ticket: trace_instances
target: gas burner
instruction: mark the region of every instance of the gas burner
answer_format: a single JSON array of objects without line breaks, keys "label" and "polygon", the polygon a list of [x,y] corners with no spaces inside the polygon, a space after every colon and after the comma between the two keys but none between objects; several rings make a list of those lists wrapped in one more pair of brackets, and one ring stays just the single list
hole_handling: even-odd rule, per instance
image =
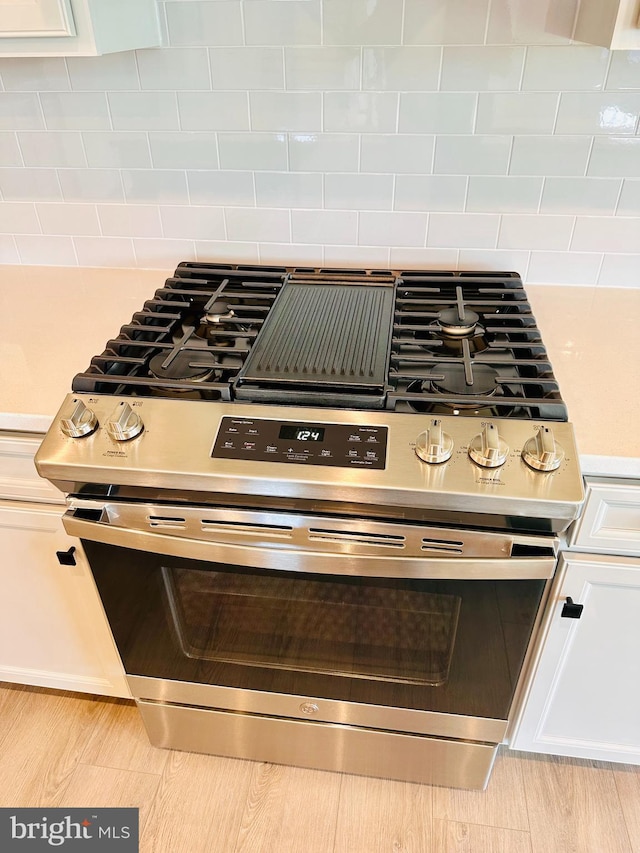
[{"label": "gas burner", "polygon": [[465,307],[460,303],[454,308],[447,309],[440,311],[436,323],[443,335],[454,337],[469,337],[474,335],[477,324],[480,318],[478,314]]},{"label": "gas burner", "polygon": [[205,382],[216,374],[220,375],[221,371],[216,369],[216,361],[214,355],[203,348],[195,350],[174,350],[170,353],[162,352],[152,357],[149,363],[149,371],[155,378],[175,382]]},{"label": "gas burner", "polygon": [[203,322],[207,324],[212,324],[216,325],[235,318],[235,313],[225,300],[213,297],[205,306],[204,311]]},{"label": "gas burner", "polygon": [[434,391],[453,396],[464,396],[468,395],[488,397],[493,396],[498,388],[498,373],[488,365],[474,363],[473,366],[462,363],[437,363],[433,368],[432,373],[434,378],[430,381]]},{"label": "gas burner", "polygon": [[463,354],[463,341],[467,342],[469,346],[469,352],[473,354],[485,351],[489,346],[485,329],[480,323],[476,322],[470,334],[459,334],[451,335],[446,332],[440,321],[436,320],[428,325],[425,330],[417,330],[414,334],[415,341],[423,348],[427,350],[437,350],[442,353],[458,356]]}]

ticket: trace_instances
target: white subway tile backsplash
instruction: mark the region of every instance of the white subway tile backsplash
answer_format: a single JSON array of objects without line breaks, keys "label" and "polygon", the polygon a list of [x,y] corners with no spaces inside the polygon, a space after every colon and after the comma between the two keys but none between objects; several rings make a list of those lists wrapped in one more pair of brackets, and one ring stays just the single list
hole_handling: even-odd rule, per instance
[{"label": "white subway tile backsplash", "polygon": [[25,166],[78,167],[87,166],[81,134],[76,131],[20,131],[17,136]]},{"label": "white subway tile backsplash", "polygon": [[[23,166],[23,161],[21,153],[21,148],[18,144],[18,137],[15,132],[9,131],[2,131],[0,134],[0,166],[4,167],[17,166]],[[41,165],[28,162],[24,159],[24,165]]]},{"label": "white subway tile backsplash", "polygon": [[326,174],[324,182],[324,207],[348,210],[391,210],[393,198],[393,175],[363,174],[344,175],[338,174]]},{"label": "white subway tile backsplash", "polygon": [[432,213],[429,218],[429,224],[427,236],[427,246],[443,248],[459,248],[463,247],[478,248],[495,248],[497,239],[500,216],[493,214],[467,213]]},{"label": "white subway tile backsplash", "polygon": [[72,202],[81,201],[96,202],[101,201],[110,202],[124,201],[124,193],[121,176],[119,170],[113,169],[58,169],[58,176],[64,200]]},{"label": "white subway tile backsplash", "polygon": [[217,47],[209,50],[212,84],[213,89],[250,91],[257,90],[284,89],[284,68],[283,49],[279,47],[258,47],[224,48]]},{"label": "white subway tile backsplash", "polygon": [[132,243],[136,258],[136,266],[149,269],[173,270],[178,261],[197,261],[195,244],[194,240],[182,240],[163,237],[162,239],[148,238],[133,238]]},{"label": "white subway tile backsplash", "polygon": [[255,184],[256,204],[261,207],[288,208],[321,208],[323,204],[323,194],[322,175],[318,173],[267,172],[255,172]]},{"label": "white subway tile backsplash", "polygon": [[192,48],[176,48],[169,50],[148,49],[136,51],[140,81],[140,85],[143,90],[194,90],[211,89],[209,70],[208,55],[206,48],[194,47]]},{"label": "white subway tile backsplash", "polygon": [[478,109],[475,131],[480,134],[534,134],[553,133],[558,105],[558,95],[553,93],[511,92],[509,93],[480,93],[478,100]]},{"label": "white subway tile backsplash", "polygon": [[640,180],[624,179],[622,188],[616,212],[619,215],[623,215],[640,216]]},{"label": "white subway tile backsplash", "polygon": [[3,87],[6,92],[51,91],[62,91],[71,89],[64,58],[15,57],[15,58],[0,58],[0,75],[2,79]]},{"label": "white subway tile backsplash", "polygon": [[288,210],[262,208],[255,209],[245,208],[226,208],[224,212],[228,239],[246,242],[289,242],[291,238],[290,215]]},{"label": "white subway tile backsplash", "polygon": [[640,253],[633,254],[605,254],[598,281],[598,285],[618,287],[640,287]]},{"label": "white subway tile backsplash", "polygon": [[220,169],[239,170],[287,170],[287,136],[283,133],[218,133],[218,140]]},{"label": "white subway tile backsplash", "polygon": [[130,203],[150,203],[187,204],[189,200],[185,170],[137,169],[124,169],[121,171],[126,201]]},{"label": "white subway tile backsplash", "polygon": [[541,197],[543,182],[543,177],[479,176],[470,176],[469,181],[466,210],[470,212],[493,212],[500,213],[507,212],[530,213],[537,212]]},{"label": "white subway tile backsplash", "polygon": [[488,175],[507,174],[511,144],[511,138],[504,136],[464,136],[438,136],[436,140],[434,168],[434,172],[440,174]]},{"label": "white subway tile backsplash", "polygon": [[[354,172],[358,171],[359,153],[359,138],[357,134],[296,133],[289,136],[289,163],[291,171],[348,172]],[[286,164],[282,168],[286,168]]]},{"label": "white subway tile backsplash", "polygon": [[135,54],[132,50],[99,56],[85,57],[68,57],[66,61],[71,87],[74,91],[135,90],[140,88]]},{"label": "white subway tile backsplash", "polygon": [[235,2],[197,0],[196,2],[165,2],[169,40],[171,45],[239,45],[243,43],[241,3]]},{"label": "white subway tile backsplash", "polygon": [[[108,92],[107,97],[114,130],[170,130],[179,128],[179,122],[176,92]],[[82,128],[87,130],[92,128]]]},{"label": "white subway tile backsplash", "polygon": [[355,245],[357,241],[357,214],[353,211],[315,211],[293,210],[291,214],[292,239],[294,243],[346,245]]},{"label": "white subway tile backsplash", "polygon": [[431,173],[434,148],[434,137],[426,135],[362,135],[360,167],[362,172],[403,173],[411,173],[422,174]]},{"label": "white subway tile backsplash", "polygon": [[221,240],[226,238],[223,209],[219,207],[160,205],[159,210],[162,227],[162,233],[165,237],[181,239],[200,239]]},{"label": "white subway tile backsplash", "polygon": [[596,177],[607,177],[640,178],[640,137],[635,138],[611,136],[594,138],[587,174]]},{"label": "white subway tile backsplash", "polygon": [[365,47],[362,52],[362,86],[364,90],[401,91],[422,91],[437,90],[439,79],[441,60],[441,47],[399,46],[397,47]]},{"label": "white subway tile backsplash", "polygon": [[56,170],[49,168],[0,168],[0,191],[2,198],[8,201],[37,201],[41,200],[52,201],[62,200],[62,193]]},{"label": "white subway tile backsplash", "polygon": [[359,214],[358,243],[362,245],[405,247],[425,247],[428,217],[427,213],[413,212],[370,212],[366,211]]},{"label": "white subway tile backsplash", "polygon": [[640,50],[618,50],[612,52],[606,86],[606,90],[633,90],[637,91],[640,87]]},{"label": "white subway tile backsplash", "polygon": [[208,131],[223,130],[249,130],[250,126],[248,98],[246,92],[178,92],[177,96],[181,130],[204,130]]},{"label": "white subway tile backsplash", "polygon": [[0,97],[0,130],[15,131],[25,129],[37,129],[45,127],[40,102],[37,93],[9,93],[3,92]]},{"label": "white subway tile backsplash", "polygon": [[321,44],[321,0],[286,0],[286,2],[279,2],[272,0],[251,0],[244,4],[244,18],[245,42],[249,45],[285,45],[300,46]]},{"label": "white subway tile backsplash", "polygon": [[526,280],[530,252],[526,251],[492,250],[474,249],[461,249],[459,253],[458,268],[462,270],[487,270],[514,271],[520,274],[522,278]]},{"label": "white subway tile backsplash", "polygon": [[[142,168],[151,167],[151,157],[147,133],[140,131],[108,132],[87,132],[82,134],[82,142],[86,156],[88,166],[98,168],[112,167],[117,168]],[[58,165],[84,165],[81,163],[62,163]],[[73,146],[69,146],[69,150],[73,152]]]},{"label": "white subway tile backsplash", "polygon": [[39,95],[47,129],[52,130],[101,130],[111,128],[106,93],[63,92],[46,92]]},{"label": "white subway tile backsplash", "polygon": [[394,209],[398,210],[419,211],[429,212],[434,211],[451,212],[464,211],[468,179],[464,176],[426,175],[406,175],[400,174],[395,176],[395,188]]},{"label": "white subway tile backsplash", "polygon": [[571,45],[566,47],[550,46],[530,46],[527,50],[527,55],[522,86],[523,90],[551,91],[576,90],[580,91],[599,90],[603,89],[609,60],[609,53],[605,48],[586,46]]},{"label": "white subway tile backsplash", "polygon": [[38,217],[36,214],[36,208],[33,203],[21,202],[3,202],[0,206],[0,234],[38,234],[42,231]]},{"label": "white subway tile backsplash", "polygon": [[405,0],[405,9],[403,38],[404,44],[422,45],[459,44],[470,45],[483,43],[485,33],[489,0],[475,0],[471,3],[467,0],[431,0],[428,4],[421,0]]},{"label": "white subway tile backsplash", "polygon": [[438,93],[404,93],[400,95],[399,131],[404,133],[451,134],[472,134],[476,110],[477,97],[475,93]]},{"label": "white subway tile backsplash", "polygon": [[[19,257],[16,261],[23,264],[34,265],[59,266],[76,266],[77,260],[71,236],[27,235],[16,235],[15,240]],[[3,260],[2,263],[12,263],[8,260]]]},{"label": "white subway tile backsplash", "polygon": [[162,0],[159,7],[168,47],[89,57],[0,59],[0,262],[98,264],[172,268],[180,258],[358,266],[514,268],[534,282],[640,285],[638,240],[640,213],[640,51],[617,51],[570,43],[576,0],[225,0]]},{"label": "white subway tile backsplash", "polygon": [[611,253],[628,251],[629,247],[634,245],[639,246],[640,226],[640,217],[616,217],[578,216],[571,244],[571,249],[577,251],[597,251]]},{"label": "white subway tile backsplash", "polygon": [[570,176],[581,176],[585,174],[591,146],[591,139],[586,137],[568,136],[548,136],[532,135],[514,137],[509,173],[513,175]]},{"label": "white subway tile backsplash", "polygon": [[380,45],[399,44],[401,39],[403,9],[402,4],[394,0],[348,0],[323,0],[323,43],[329,45]]},{"label": "white subway tile backsplash", "polygon": [[100,228],[95,204],[81,203],[37,203],[36,206],[38,218],[41,225],[37,230],[45,234],[55,235],[86,236],[100,236]]},{"label": "white subway tile backsplash", "polygon": [[560,280],[563,284],[588,285],[596,285],[603,258],[602,254],[594,252],[554,252],[532,251],[527,276],[527,282],[535,284],[557,284]]},{"label": "white subway tile backsplash", "polygon": [[557,213],[614,214],[621,187],[622,181],[618,179],[547,177],[545,181],[540,208],[541,213]]},{"label": "white subway tile backsplash", "polygon": [[329,92],[324,94],[324,129],[328,131],[392,132],[397,129],[398,93],[377,93],[365,92],[359,93]]},{"label": "white subway tile backsplash", "polygon": [[218,169],[218,142],[216,133],[204,132],[173,132],[153,131],[149,133],[152,162],[156,168],[165,169]]},{"label": "white subway tile backsplash", "polygon": [[525,54],[524,48],[516,47],[470,47],[446,46],[443,50],[443,59],[440,89],[451,91],[476,91],[515,90],[519,88]]},{"label": "white subway tile backsplash", "polygon": [[162,237],[162,228],[158,205],[104,204],[97,204],[97,210],[101,231],[104,236],[127,237]]},{"label": "white subway tile backsplash", "polygon": [[502,218],[498,242],[498,248],[505,249],[512,249],[566,251],[568,250],[574,224],[574,217],[560,215],[540,216],[521,214],[505,214]]},{"label": "white subway tile backsplash", "polygon": [[390,262],[393,269],[403,270],[418,269],[440,269],[449,270],[458,268],[459,249],[435,248],[399,248],[391,247]]},{"label": "white subway tile backsplash", "polygon": [[322,95],[318,92],[307,93],[289,92],[267,92],[249,92],[251,127],[253,131],[320,131],[322,124]]},{"label": "white subway tile backsplash", "polygon": [[563,93],[561,97],[556,128],[556,132],[560,134],[634,134],[637,127],[640,113],[640,94],[607,92],[597,93],[582,93]]},{"label": "white subway tile backsplash", "polygon": [[[359,47],[329,47],[286,47],[285,52],[286,86],[288,90],[356,90],[360,88],[361,59],[361,51]],[[375,86],[365,88],[385,88]]]},{"label": "white subway tile backsplash", "polygon": [[88,267],[104,267],[109,268],[113,267],[132,268],[136,266],[136,258],[132,241],[124,238],[110,237],[95,238],[91,237],[75,236],[73,240],[79,266]]},{"label": "white subway tile backsplash", "polygon": [[199,170],[201,171],[187,171],[186,175],[188,186],[190,203],[198,205],[214,205],[255,206],[256,202],[254,187],[254,176],[252,172]]}]

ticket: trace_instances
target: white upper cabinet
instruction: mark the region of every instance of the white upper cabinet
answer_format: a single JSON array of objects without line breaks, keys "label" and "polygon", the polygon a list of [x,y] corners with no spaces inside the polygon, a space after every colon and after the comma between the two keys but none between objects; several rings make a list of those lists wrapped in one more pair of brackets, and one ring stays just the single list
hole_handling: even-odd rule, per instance
[{"label": "white upper cabinet", "polygon": [[0,55],[5,57],[32,56],[87,56],[162,45],[162,39],[156,0],[0,0]]},{"label": "white upper cabinet", "polygon": [[615,50],[632,50],[640,48],[640,0],[582,0],[579,7],[574,36],[576,40],[603,46]]}]

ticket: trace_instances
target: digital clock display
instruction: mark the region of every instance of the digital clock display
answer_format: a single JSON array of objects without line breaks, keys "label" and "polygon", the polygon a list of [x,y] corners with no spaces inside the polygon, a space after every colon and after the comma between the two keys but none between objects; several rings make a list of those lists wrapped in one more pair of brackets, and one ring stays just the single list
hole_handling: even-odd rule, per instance
[{"label": "digital clock display", "polygon": [[297,424],[287,424],[280,427],[279,438],[283,439],[314,442],[321,442],[324,440],[325,428],[313,425]]}]

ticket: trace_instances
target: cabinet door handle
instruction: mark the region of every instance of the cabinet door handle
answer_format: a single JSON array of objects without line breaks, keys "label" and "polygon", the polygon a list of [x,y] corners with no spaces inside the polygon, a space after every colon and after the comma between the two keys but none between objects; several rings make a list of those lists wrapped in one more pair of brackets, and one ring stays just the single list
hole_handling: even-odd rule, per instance
[{"label": "cabinet door handle", "polygon": [[67,551],[57,551],[56,554],[58,560],[61,565],[74,566],[76,565],[76,560],[74,554],[76,549],[75,546],[71,546]]},{"label": "cabinet door handle", "polygon": [[561,617],[567,618],[578,619],[581,617],[584,605],[574,603],[573,599],[567,596],[561,612]]}]

